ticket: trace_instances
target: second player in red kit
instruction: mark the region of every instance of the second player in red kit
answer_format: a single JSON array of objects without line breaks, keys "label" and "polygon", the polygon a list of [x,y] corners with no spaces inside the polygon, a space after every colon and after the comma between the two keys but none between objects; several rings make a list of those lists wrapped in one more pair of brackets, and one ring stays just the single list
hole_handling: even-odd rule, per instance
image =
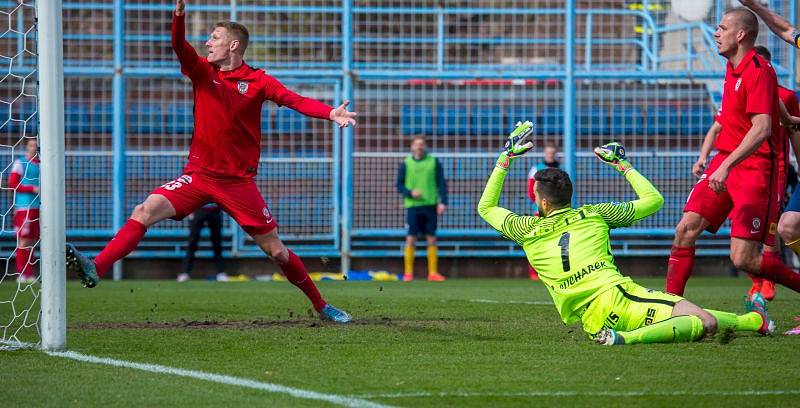
[{"label": "second player in red kit", "polygon": [[[784,169],[781,162],[784,136],[780,130],[780,109],[776,74],[770,63],[756,53],[754,47],[758,32],[758,22],[754,14],[747,9],[737,8],[725,13],[715,33],[719,53],[728,60],[721,107],[717,120],[722,127],[714,145],[718,152],[688,197],[683,216],[677,227],[667,271],[667,292],[682,295],[693,266],[695,242],[704,229],[715,233],[728,217],[731,221],[731,260],[736,268],[800,291],[800,277],[787,268],[780,258],[771,253],[760,254],[761,244],[773,245],[782,195],[779,184]],[[759,293],[752,302],[764,302]]]},{"label": "second player in red kit", "polygon": [[187,164],[182,175],[154,190],[143,203],[136,206],[130,218],[94,261],[84,256],[71,245],[67,246],[67,264],[81,279],[85,287],[93,287],[112,265],[135,249],[149,226],[167,218],[182,219],[207,203],[214,202],[234,219],[281,269],[288,280],[303,291],[322,318],[340,323],[347,323],[352,319],[347,313],[332,306],[322,298],[299,257],[285,247],[277,233],[277,225],[254,181],[261,153],[261,105],[268,100],[295,110],[307,116],[336,122],[340,127],[355,125],[355,113],[347,111],[348,101],[336,108],[292,92],[262,70],[250,67],[242,60],[250,37],[244,25],[233,22],[218,22],[206,44],[208,55],[202,58],[185,39],[185,0],[177,0],[172,22],[172,46],[181,65],[181,72],[192,80],[194,107],[194,131]]}]

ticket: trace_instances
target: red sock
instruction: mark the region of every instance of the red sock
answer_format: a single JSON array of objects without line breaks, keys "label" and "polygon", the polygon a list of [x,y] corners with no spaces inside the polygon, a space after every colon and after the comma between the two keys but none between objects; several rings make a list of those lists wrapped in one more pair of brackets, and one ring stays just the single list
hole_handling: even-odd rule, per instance
[{"label": "red sock", "polygon": [[754,285],[759,285],[763,284],[764,279],[754,274],[750,273],[748,273],[749,276]]},{"label": "red sock", "polygon": [[695,247],[685,247],[673,246],[669,257],[666,284],[666,292],[681,296],[684,292],[686,284],[692,272],[695,252]]},{"label": "red sock", "polygon": [[777,252],[765,252],[762,256],[762,261],[757,275],[763,278],[780,284],[797,292],[800,292],[800,275],[794,272],[786,266],[780,258]]},{"label": "red sock", "polygon": [[18,247],[16,251],[16,269],[19,274],[25,277],[31,276],[32,262],[31,256],[32,248],[26,247],[27,248]]},{"label": "red sock", "polygon": [[313,281],[309,276],[301,259],[292,251],[288,249],[289,257],[288,262],[279,266],[289,282],[290,282],[303,291],[308,298],[312,303],[314,308],[319,312],[326,304]]},{"label": "red sock", "polygon": [[147,229],[141,222],[132,219],[128,219],[114,237],[94,260],[98,275],[102,278],[115,262],[123,258],[133,251],[146,233]]}]

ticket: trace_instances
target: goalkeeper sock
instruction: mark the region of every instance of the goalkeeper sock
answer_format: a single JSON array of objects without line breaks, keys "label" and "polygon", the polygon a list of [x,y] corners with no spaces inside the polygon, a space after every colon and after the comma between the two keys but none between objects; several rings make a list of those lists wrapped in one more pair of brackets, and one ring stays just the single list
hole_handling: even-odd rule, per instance
[{"label": "goalkeeper sock", "polygon": [[16,265],[16,269],[19,274],[26,277],[31,275],[31,256],[32,248],[28,247],[18,247],[16,251],[16,256],[15,261]]},{"label": "goalkeeper sock", "polygon": [[286,263],[278,265],[289,282],[301,289],[313,305],[314,309],[318,312],[322,310],[326,304],[313,281],[308,274],[306,269],[301,259],[291,250],[287,250],[289,255],[289,259]]},{"label": "goalkeeper sock", "polygon": [[102,278],[115,262],[123,258],[133,251],[146,233],[147,229],[142,223],[133,219],[128,219],[125,223],[101,252],[94,260],[98,276]]},{"label": "goalkeeper sock", "polygon": [[762,260],[757,276],[780,284],[797,292],[800,292],[800,274],[795,273],[787,267],[780,258],[777,252],[764,252],[762,256]]},{"label": "goalkeeper sock", "polygon": [[735,313],[725,312],[708,309],[704,309],[715,317],[717,321],[717,332],[720,333],[728,329],[736,331],[752,331],[757,332],[762,324],[762,318],[757,312],[750,312],[743,315],[736,315]]},{"label": "goalkeeper sock", "polygon": [[673,246],[669,258],[667,271],[666,288],[666,292],[677,295],[682,296],[684,292],[686,284],[692,271],[694,261],[695,247],[685,247]]},{"label": "goalkeeper sock", "polygon": [[699,317],[690,315],[672,317],[666,320],[646,326],[627,332],[618,332],[617,334],[621,336],[625,344],[644,344],[659,343],[682,342],[691,342],[699,339],[704,336],[704,331],[701,319]]},{"label": "goalkeeper sock", "polygon": [[438,247],[434,245],[427,247],[427,252],[428,272],[429,276],[438,274]]},{"label": "goalkeeper sock", "polygon": [[415,252],[415,248],[412,246],[406,246],[404,252],[404,275],[413,275],[414,260]]}]

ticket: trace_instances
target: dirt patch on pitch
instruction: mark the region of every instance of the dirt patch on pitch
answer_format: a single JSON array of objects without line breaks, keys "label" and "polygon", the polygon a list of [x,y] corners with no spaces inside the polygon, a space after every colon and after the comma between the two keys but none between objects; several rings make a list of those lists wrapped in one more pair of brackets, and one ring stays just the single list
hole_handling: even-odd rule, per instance
[{"label": "dirt patch on pitch", "polygon": [[[68,327],[75,329],[239,329],[243,330],[294,327],[307,327],[340,326],[335,323],[325,321],[311,320],[197,320],[189,320],[181,319],[180,321],[170,322],[104,322],[75,324]],[[377,325],[386,326],[400,326],[429,323],[431,321],[410,321],[404,320],[398,321],[385,317],[377,319],[362,319],[351,322],[348,326],[373,326]]]}]

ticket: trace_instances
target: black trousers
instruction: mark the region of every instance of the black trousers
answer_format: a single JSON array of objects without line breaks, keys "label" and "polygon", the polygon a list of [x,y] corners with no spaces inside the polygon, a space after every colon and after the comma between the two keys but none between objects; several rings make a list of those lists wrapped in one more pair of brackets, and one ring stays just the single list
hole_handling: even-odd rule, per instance
[{"label": "black trousers", "polygon": [[224,263],[222,255],[221,231],[222,227],[222,217],[220,208],[212,209],[206,209],[202,208],[193,213],[193,217],[191,221],[187,252],[183,262],[182,272],[188,273],[192,270],[200,236],[203,227],[207,225],[209,229],[213,252],[213,256],[217,273],[224,273]]}]

